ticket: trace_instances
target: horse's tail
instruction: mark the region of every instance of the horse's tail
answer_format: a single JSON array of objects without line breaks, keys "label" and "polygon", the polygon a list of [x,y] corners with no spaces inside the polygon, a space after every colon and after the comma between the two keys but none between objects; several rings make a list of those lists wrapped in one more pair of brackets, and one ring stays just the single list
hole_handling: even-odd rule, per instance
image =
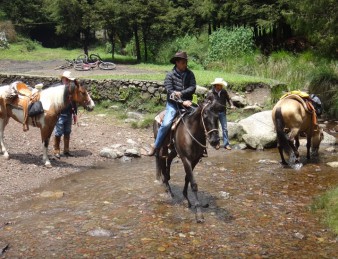
[{"label": "horse's tail", "polygon": [[290,146],[288,138],[285,132],[284,131],[285,125],[282,114],[281,109],[281,107],[278,107],[275,112],[275,116],[276,128],[278,143],[281,148],[288,154],[290,154],[292,150],[291,146]]}]

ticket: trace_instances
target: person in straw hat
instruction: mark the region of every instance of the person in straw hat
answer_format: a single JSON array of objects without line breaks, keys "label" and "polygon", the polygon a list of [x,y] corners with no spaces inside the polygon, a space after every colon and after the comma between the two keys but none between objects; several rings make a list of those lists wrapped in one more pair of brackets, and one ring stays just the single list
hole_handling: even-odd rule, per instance
[{"label": "person in straw hat", "polygon": [[[62,134],[64,137],[64,147],[63,154],[66,156],[72,156],[69,147],[71,130],[72,124],[72,120],[73,116],[76,116],[77,112],[77,106],[75,102],[70,102],[62,111],[55,126],[54,133],[54,156],[60,159],[60,145]],[[67,88],[75,84],[75,78],[71,76],[71,71],[64,71],[62,75],[60,76],[62,84],[64,84]]]},{"label": "person in straw hat", "polygon": [[177,100],[181,101],[183,106],[188,107],[192,106],[192,101],[193,95],[196,90],[196,82],[195,77],[193,72],[187,68],[188,58],[187,53],[182,51],[178,51],[170,60],[170,62],[175,65],[171,71],[167,73],[164,83],[167,93],[166,113],[159,129],[157,135],[155,142],[148,153],[149,157],[155,155],[160,148],[167,134],[171,127],[173,121],[180,106],[176,101]]},{"label": "person in straw hat", "polygon": [[215,78],[215,80],[210,84],[213,86],[211,91],[215,98],[221,105],[221,110],[219,110],[219,114],[218,115],[219,119],[222,129],[224,148],[228,150],[231,150],[231,148],[228,137],[227,123],[226,112],[227,103],[229,104],[231,108],[235,108],[231,99],[230,98],[228,93],[225,88],[227,87],[228,83],[222,79],[224,78]]}]

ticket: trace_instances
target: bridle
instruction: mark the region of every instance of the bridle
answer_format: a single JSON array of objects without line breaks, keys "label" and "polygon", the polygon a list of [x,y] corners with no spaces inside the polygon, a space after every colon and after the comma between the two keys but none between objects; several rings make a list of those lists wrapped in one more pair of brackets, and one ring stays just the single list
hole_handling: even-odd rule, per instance
[{"label": "bridle", "polygon": [[[206,139],[210,142],[210,139],[209,134],[214,131],[218,131],[218,129],[212,129],[208,131],[207,131],[204,120],[203,115],[203,113],[206,107],[211,104],[211,103],[210,99],[202,108],[201,113],[201,118],[204,131]],[[191,138],[202,147],[205,148],[207,148],[207,146],[199,142],[192,134],[189,129],[184,120],[184,117],[182,117],[182,122],[188,133]],[[176,99],[172,94],[169,98],[175,101],[177,101],[176,102],[177,107],[179,102],[180,103],[184,103],[182,99]],[[180,110],[179,107],[178,108],[178,110],[180,114],[181,116],[182,114]]]},{"label": "bridle", "polygon": [[[80,89],[81,86],[79,85],[77,81],[74,81],[75,86],[80,88],[79,89],[78,91],[82,94],[86,94],[87,99],[83,101],[83,105],[86,110],[86,107],[90,104],[91,100],[90,96],[89,96],[88,92],[84,92],[84,91]],[[68,83],[68,89],[69,93],[68,96],[69,102],[72,106],[72,96],[73,92],[71,88],[71,83]]]}]

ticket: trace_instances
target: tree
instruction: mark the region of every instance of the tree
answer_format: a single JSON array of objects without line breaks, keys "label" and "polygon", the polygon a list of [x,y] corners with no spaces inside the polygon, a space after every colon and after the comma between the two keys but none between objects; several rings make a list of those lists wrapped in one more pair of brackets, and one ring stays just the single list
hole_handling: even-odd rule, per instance
[{"label": "tree", "polygon": [[306,0],[294,1],[288,0],[292,9],[284,14],[287,19],[294,30],[301,34],[306,35],[313,45],[323,54],[337,58],[338,54],[337,45],[338,47],[338,6],[336,0],[324,0],[316,1]]},{"label": "tree", "polygon": [[63,35],[71,39],[75,37],[81,37],[84,49],[84,53],[88,55],[88,48],[92,33],[96,27],[95,21],[97,21],[96,17],[97,13],[95,9],[95,0],[44,0],[44,9],[51,15],[51,19],[56,22],[56,32],[61,35]]},{"label": "tree", "polygon": [[22,25],[26,26],[35,23],[39,23],[47,21],[48,19],[47,15],[43,11],[41,7],[44,0],[32,0],[28,1],[24,0],[3,0],[2,7],[7,16],[12,22],[13,24],[18,25]]},{"label": "tree", "polygon": [[96,8],[98,11],[98,22],[102,28],[106,31],[110,42],[112,47],[112,58],[114,59],[115,48],[117,40],[119,39],[121,43],[121,49],[125,46],[126,42],[130,40],[132,36],[132,32],[130,28],[129,18],[123,13],[125,9],[123,5],[123,1],[99,0],[96,3]]}]

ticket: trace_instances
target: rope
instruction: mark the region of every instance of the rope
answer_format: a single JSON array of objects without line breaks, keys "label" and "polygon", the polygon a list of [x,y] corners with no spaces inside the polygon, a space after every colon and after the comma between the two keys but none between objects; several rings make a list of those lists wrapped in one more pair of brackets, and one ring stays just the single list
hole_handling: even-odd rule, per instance
[{"label": "rope", "polygon": [[[213,129],[209,131],[206,130],[205,122],[204,121],[203,116],[203,112],[206,107],[211,103],[209,102],[204,106],[203,107],[201,113],[201,117],[202,123],[204,130],[205,135],[208,140],[209,140],[208,134],[214,131],[218,131],[218,129]],[[190,137],[203,148],[207,148],[207,146],[199,142],[192,134],[189,129],[184,120],[184,116],[183,115],[182,120],[183,124],[187,131]],[[183,103],[183,101],[180,97],[179,99],[175,97],[174,93],[173,92],[170,96],[170,99],[175,101],[180,115],[182,115],[180,108],[178,105],[178,103]],[[197,105],[199,106],[198,103]]]}]

